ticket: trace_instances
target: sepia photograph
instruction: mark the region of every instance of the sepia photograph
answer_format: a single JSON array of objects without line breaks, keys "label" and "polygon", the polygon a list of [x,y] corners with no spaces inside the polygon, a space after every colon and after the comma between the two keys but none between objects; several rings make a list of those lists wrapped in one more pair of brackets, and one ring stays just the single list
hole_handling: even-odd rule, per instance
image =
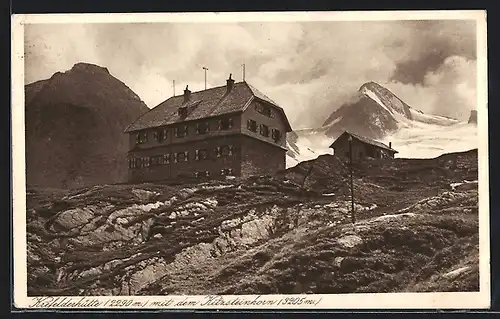
[{"label": "sepia photograph", "polygon": [[69,307],[295,307],[470,307],[489,307],[489,262],[486,43],[486,16],[484,11],[416,12],[258,13],[134,15],[22,15],[13,20],[13,88],[12,125],[13,156],[14,284],[20,305],[38,308]]}]

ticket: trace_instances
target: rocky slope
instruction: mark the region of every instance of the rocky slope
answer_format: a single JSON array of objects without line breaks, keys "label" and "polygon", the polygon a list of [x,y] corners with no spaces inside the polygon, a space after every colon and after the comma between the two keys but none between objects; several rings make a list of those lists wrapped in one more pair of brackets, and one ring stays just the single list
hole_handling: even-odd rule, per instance
[{"label": "rocky slope", "polygon": [[125,176],[127,167],[125,156],[128,149],[128,138],[122,131],[139,116],[148,110],[147,106],[124,84],[109,74],[107,69],[92,64],[78,63],[66,72],[54,74],[51,78],[30,84],[25,87],[26,131],[26,164],[28,185],[65,188],[86,186],[96,184],[121,182]]},{"label": "rocky slope", "polygon": [[29,188],[27,193],[28,295],[105,295],[319,293],[430,291],[478,291],[478,229],[477,150],[424,160],[406,159],[368,161],[354,166],[355,224],[351,223],[347,167],[334,156],[324,155],[313,161],[303,162],[277,176],[256,177],[245,180],[208,181],[197,184],[178,184],[102,185],[70,191],[57,191],[40,188]]}]

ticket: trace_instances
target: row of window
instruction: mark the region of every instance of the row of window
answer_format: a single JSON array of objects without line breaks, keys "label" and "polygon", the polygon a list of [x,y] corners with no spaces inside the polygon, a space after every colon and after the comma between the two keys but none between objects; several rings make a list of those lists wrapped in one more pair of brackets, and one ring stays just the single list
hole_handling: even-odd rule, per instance
[{"label": "row of window", "polygon": [[[174,163],[185,162],[189,162],[189,151],[185,151],[169,154],[159,155],[147,157],[133,158],[129,158],[129,168],[139,168],[160,165],[170,164],[172,160]],[[225,145],[214,148],[213,153],[215,157],[230,156],[234,155],[235,147],[232,145]],[[209,159],[210,155],[208,149],[196,149],[193,159],[197,161]]]},{"label": "row of window", "polygon": [[[260,124],[258,127],[258,130],[261,135],[265,137],[269,137],[270,135],[270,131],[268,126],[264,124]],[[281,139],[281,132],[277,129],[273,128],[271,131],[271,137],[275,142],[279,142]],[[247,122],[247,128],[251,131],[257,133],[257,124],[255,120],[249,119]]]},{"label": "row of window", "polygon": [[[229,117],[230,118],[221,119],[217,121],[217,125],[216,130],[223,130],[221,131],[231,130],[233,127],[233,118]],[[153,131],[153,139],[158,142],[161,142],[168,139],[168,129],[161,129]],[[208,133],[210,130],[210,122],[206,121],[207,122],[201,122],[196,124],[196,134],[199,135]],[[178,138],[184,137],[188,135],[188,124],[178,126],[174,127],[174,136]],[[136,144],[142,144],[148,142],[148,131],[145,131],[137,133],[136,138]]]},{"label": "row of window", "polygon": [[[233,174],[233,170],[229,168],[230,169],[221,169],[220,172],[220,176],[232,176]],[[202,176],[208,177],[210,176],[210,172],[208,171],[202,171],[200,172],[196,172],[194,173],[195,177],[204,177]]]}]

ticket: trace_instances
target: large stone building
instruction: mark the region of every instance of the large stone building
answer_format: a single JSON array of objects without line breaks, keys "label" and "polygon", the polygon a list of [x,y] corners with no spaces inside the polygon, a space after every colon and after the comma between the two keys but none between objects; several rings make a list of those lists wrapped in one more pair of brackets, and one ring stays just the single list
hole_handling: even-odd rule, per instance
[{"label": "large stone building", "polygon": [[139,118],[124,131],[129,134],[130,150],[128,154],[129,170],[129,181],[134,182],[166,180],[179,177],[219,178],[229,175],[246,177],[251,175],[270,174],[285,169],[286,141],[286,133],[291,131],[291,127],[283,109],[270,99],[246,82],[235,82],[230,76],[225,86],[216,87],[193,93],[186,88],[183,95],[171,97],[146,113]]},{"label": "large stone building", "polygon": [[353,160],[358,160],[366,158],[373,158],[377,159],[390,158],[394,158],[397,151],[393,149],[391,143],[388,145],[350,132],[346,131],[338,137],[330,146],[333,150],[335,156],[346,159],[349,159],[349,143],[351,143],[352,153]]}]

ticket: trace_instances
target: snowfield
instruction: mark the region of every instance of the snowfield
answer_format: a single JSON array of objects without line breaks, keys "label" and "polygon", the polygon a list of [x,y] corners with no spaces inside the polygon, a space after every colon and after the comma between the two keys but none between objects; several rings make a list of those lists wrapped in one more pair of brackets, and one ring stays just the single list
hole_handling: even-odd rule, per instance
[{"label": "snowfield", "polygon": [[299,138],[295,144],[299,151],[299,152],[294,154],[295,158],[288,154],[286,157],[286,167],[289,168],[294,166],[303,161],[314,159],[321,155],[326,154],[333,154],[333,150],[328,147],[333,143],[333,139],[328,137],[322,132],[316,132],[312,131],[306,134],[299,134]]},{"label": "snowfield", "polygon": [[386,144],[392,141],[392,147],[399,152],[395,157],[404,158],[431,158],[439,156],[445,153],[465,151],[479,147],[478,146],[477,126],[473,124],[461,123],[449,126],[442,126],[441,125],[423,124],[401,129],[394,134],[387,137],[380,141]]}]

